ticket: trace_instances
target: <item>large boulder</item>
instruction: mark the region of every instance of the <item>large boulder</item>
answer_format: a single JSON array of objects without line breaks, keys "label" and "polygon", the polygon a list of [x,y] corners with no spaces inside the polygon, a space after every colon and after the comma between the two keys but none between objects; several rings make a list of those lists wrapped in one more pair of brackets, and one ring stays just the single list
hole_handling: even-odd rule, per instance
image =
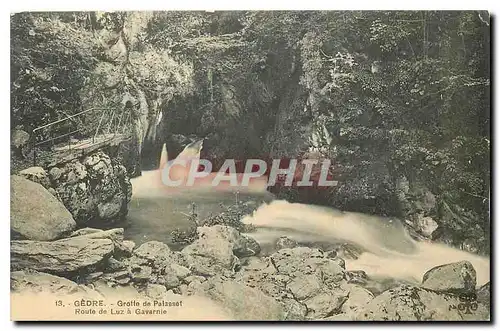
[{"label": "large boulder", "polygon": [[422,216],[422,214],[418,214],[415,221],[416,228],[422,235],[428,238],[432,238],[434,233],[439,227],[438,223],[432,218],[427,216],[427,217]]},{"label": "large boulder", "polygon": [[[147,285],[145,291],[139,291],[136,287],[129,285],[111,287],[103,281],[98,281],[92,284],[92,288],[77,284],[67,279],[44,273],[33,271],[16,271],[11,273],[11,318],[17,321],[49,320],[53,319],[75,321],[75,309],[90,311],[91,306],[81,306],[75,307],[74,302],[83,300],[99,300],[92,303],[108,311],[104,314],[79,314],[77,319],[92,320],[111,320],[117,318],[131,320],[227,320],[232,318],[226,310],[215,302],[205,297],[195,296],[182,296],[167,292],[161,285]],[[137,315],[133,314],[117,315],[112,315],[110,310],[116,308],[115,304],[118,300],[125,301],[152,301],[152,299],[161,300],[168,302],[182,302],[182,306],[167,308],[168,313],[160,315]],[[55,305],[55,301],[61,301],[62,305]]]},{"label": "large boulder", "polygon": [[11,292],[30,292],[37,293],[44,292],[56,294],[61,296],[64,295],[78,295],[82,298],[93,298],[100,297],[99,293],[85,286],[76,284],[76,283],[65,278],[45,273],[32,270],[28,271],[22,270],[24,271],[15,271],[10,273],[11,287]]},{"label": "large boulder", "polygon": [[476,301],[471,296],[471,300],[467,300],[463,297],[451,294],[437,292],[407,285],[402,286],[388,290],[371,300],[368,304],[358,311],[356,320],[383,321],[449,321],[472,320],[489,320],[489,307]]},{"label": "large boulder", "polygon": [[316,249],[304,247],[282,249],[266,258],[253,258],[236,274],[236,281],[251,287],[258,288],[265,294],[277,300],[282,306],[285,313],[285,319],[290,320],[319,319],[327,317],[337,312],[348,297],[348,291],[344,273],[343,261],[337,258],[331,258],[328,254]]},{"label": "large boulder", "polygon": [[461,261],[454,263],[448,264],[435,267],[426,272],[423,277],[422,286],[429,289],[439,291],[462,293],[470,293],[475,291],[476,283],[476,271],[470,262],[466,261]]},{"label": "large boulder", "polygon": [[49,242],[22,240],[11,241],[11,269],[16,270],[29,269],[61,275],[76,275],[77,272],[85,272],[103,265],[107,258],[111,256],[114,250],[114,245],[112,239],[90,239],[84,236]]},{"label": "large boulder", "polygon": [[138,257],[146,260],[149,262],[156,263],[170,260],[171,251],[169,247],[164,243],[156,241],[149,241],[141,245],[134,251],[134,255]]},{"label": "large boulder", "polygon": [[286,236],[280,236],[282,237],[278,238],[275,244],[275,248],[278,250],[280,250],[284,248],[293,248],[298,246],[298,242],[293,239]]},{"label": "large boulder", "polygon": [[270,257],[279,273],[285,274],[291,276],[295,276],[300,274],[307,275],[318,271],[322,273],[324,279],[333,282],[337,282],[344,278],[344,273],[343,260],[336,258],[330,258],[327,253],[325,253],[315,248],[301,247],[283,249],[271,255]]},{"label": "large boulder", "polygon": [[211,278],[207,281],[198,287],[194,293],[198,295],[205,296],[219,303],[229,311],[235,320],[282,320],[285,316],[282,307],[277,301],[260,290],[222,277],[217,276]]},{"label": "large boulder", "polygon": [[233,245],[225,238],[220,237],[211,239],[201,236],[191,244],[185,247],[182,251],[183,256],[187,263],[192,269],[195,274],[206,276],[213,276],[219,274],[230,274],[238,268],[240,264],[239,259],[233,254]]},{"label": "large boulder", "polygon": [[50,193],[41,185],[16,175],[11,176],[11,229],[14,239],[25,239],[45,241],[57,239],[70,232],[77,226],[71,214],[59,200]]},{"label": "large boulder", "polygon": [[353,284],[349,284],[345,287],[348,291],[348,297],[341,307],[341,312],[347,314],[358,311],[364,307],[372,300],[373,300],[374,296],[371,292],[364,288],[360,286]]},{"label": "large boulder", "polygon": [[[11,309],[11,319],[18,321],[48,320],[75,319],[74,302],[84,300],[104,300],[104,297],[98,292],[86,286],[78,284],[65,278],[60,277],[45,273],[29,270],[31,271],[15,271],[10,273],[11,293],[10,297]],[[57,300],[63,303],[60,305],[56,305]]]},{"label": "large boulder", "polygon": [[355,320],[359,310],[363,309],[374,297],[372,293],[366,289],[360,286],[352,284],[349,284],[343,287],[348,291],[347,298],[343,303],[340,309],[340,312],[336,311],[334,315],[325,318],[322,320],[339,321],[350,321]]},{"label": "large boulder", "polygon": [[79,160],[74,160],[65,164],[61,167],[54,167],[49,170],[49,176],[59,197],[66,207],[72,214],[78,225],[83,226],[91,225],[98,226],[103,226],[120,220],[126,215],[132,192],[131,184],[125,168],[100,150]]},{"label": "large boulder", "polygon": [[19,175],[27,179],[40,184],[47,189],[51,188],[51,185],[50,180],[46,171],[41,167],[31,167],[21,170],[19,173]]},{"label": "large boulder", "polygon": [[[114,256],[122,257],[120,261],[113,258],[109,258],[102,277],[106,281],[111,285],[124,285],[129,283],[133,283],[142,287],[151,284],[161,285],[167,289],[172,289],[177,287],[192,273],[179,252],[172,252],[166,244],[156,241],[150,241],[141,245],[136,249],[132,251],[130,256],[123,257],[123,254],[117,254],[115,249]],[[120,250],[124,250],[125,242],[118,242]],[[157,289],[161,287],[156,286]]]},{"label": "large boulder", "polygon": [[240,267],[239,257],[247,257],[255,255],[260,252],[260,246],[254,239],[243,235],[231,227],[220,225],[216,225],[211,227],[197,227],[198,239],[183,249],[182,253],[188,265],[192,267],[194,273],[205,276],[212,276],[222,273],[230,274]]},{"label": "large boulder", "polygon": [[217,225],[209,227],[199,227],[197,230],[199,238],[210,240],[215,239],[224,239],[233,245],[233,253],[239,258],[252,256],[257,255],[260,251],[260,247],[256,240],[241,233],[232,227],[221,225]]}]

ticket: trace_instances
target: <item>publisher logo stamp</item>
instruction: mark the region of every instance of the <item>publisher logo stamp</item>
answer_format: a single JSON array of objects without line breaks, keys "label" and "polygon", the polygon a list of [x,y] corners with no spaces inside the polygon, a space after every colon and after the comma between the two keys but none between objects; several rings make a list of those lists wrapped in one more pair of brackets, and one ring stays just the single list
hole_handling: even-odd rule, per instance
[{"label": "publisher logo stamp", "polygon": [[460,294],[459,298],[460,303],[455,307],[462,313],[467,314],[471,314],[478,309],[477,296],[474,292],[469,294]]}]

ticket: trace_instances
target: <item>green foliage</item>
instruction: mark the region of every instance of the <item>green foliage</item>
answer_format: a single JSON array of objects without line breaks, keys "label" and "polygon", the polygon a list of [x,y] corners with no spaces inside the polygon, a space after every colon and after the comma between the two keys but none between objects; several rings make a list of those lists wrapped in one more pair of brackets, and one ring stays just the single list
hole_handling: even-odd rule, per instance
[{"label": "green foliage", "polygon": [[[394,179],[404,176],[414,185],[422,184],[448,204],[461,206],[461,213],[469,216],[447,219],[440,214],[430,216],[441,218],[444,229],[459,221],[455,218],[469,219],[460,227],[465,233],[478,225],[487,233],[489,225],[484,219],[488,219],[489,187],[489,43],[489,29],[474,12],[417,12],[353,13],[345,26],[340,22],[337,30],[320,30],[305,35],[301,43],[304,71],[302,83],[310,90],[313,97],[313,111],[321,115],[316,118],[327,126],[332,139],[323,148],[329,151],[329,155],[343,166],[347,180],[336,194],[342,193],[350,198],[391,195],[394,190]],[[403,216],[399,213],[394,199],[384,199],[387,204],[381,212]],[[345,43],[341,39],[332,35],[346,35]],[[353,187],[363,190],[354,194]],[[332,47],[331,37],[337,40]],[[385,203],[382,198],[377,204]]]},{"label": "green foliage", "polygon": [[[191,58],[194,64],[196,92],[192,100],[193,108],[184,118],[202,118],[199,126],[193,126],[192,132],[203,136],[217,132],[209,151],[216,158],[257,156],[277,141],[265,141],[283,119],[281,109],[296,103],[310,112],[310,116],[294,114],[292,109],[286,110],[293,127],[298,128],[311,119],[314,133],[310,144],[337,163],[341,185],[332,195],[330,203],[338,207],[374,213],[408,217],[417,211],[402,209],[397,193],[397,180],[402,177],[410,181],[408,200],[415,187],[424,187],[450,206],[458,206],[455,216],[468,220],[461,228],[464,233],[478,225],[488,232],[489,174],[489,28],[476,12],[396,12],[242,12],[202,14],[175,16],[176,33],[160,32],[152,38],[170,44],[176,56]],[[444,216],[439,209],[433,209],[431,216],[439,220],[444,229],[459,220]],[[307,93],[306,97],[299,94],[288,94],[295,81],[295,73],[300,73],[300,83]],[[294,199],[301,199],[295,192],[279,192]],[[225,24],[220,21],[229,22],[226,29],[213,29]],[[239,102],[227,103],[231,96]],[[261,137],[256,140],[240,138]],[[173,17],[166,15],[164,22]]]},{"label": "green foliage", "polygon": [[223,225],[232,227],[241,232],[251,232],[255,231],[255,227],[250,224],[246,224],[241,221],[243,217],[253,211],[253,208],[240,202],[237,202],[228,206],[223,206],[224,210],[220,213],[209,217],[205,219],[200,222],[200,226],[206,226]]},{"label": "green foliage", "polygon": [[[20,13],[11,16],[11,94],[12,116],[11,127],[22,125],[28,131],[48,122],[66,117],[81,110],[81,103],[78,92],[85,84],[90,72],[97,62],[94,54],[99,48],[92,40],[92,33],[86,29],[85,14],[69,13],[60,17],[47,13]],[[68,16],[75,19],[68,23]]]},{"label": "green foliage", "polygon": [[196,226],[193,226],[183,230],[179,229],[176,229],[171,232],[172,242],[174,245],[182,247],[186,246],[190,244],[195,241],[198,237],[197,230]]}]

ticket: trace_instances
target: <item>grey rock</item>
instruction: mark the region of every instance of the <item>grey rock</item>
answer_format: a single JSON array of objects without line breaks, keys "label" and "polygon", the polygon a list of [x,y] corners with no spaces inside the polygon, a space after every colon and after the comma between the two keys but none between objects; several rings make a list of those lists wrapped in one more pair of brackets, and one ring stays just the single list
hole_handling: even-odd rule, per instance
[{"label": "grey rock", "polygon": [[131,255],[136,245],[135,242],[129,240],[125,240],[121,243],[123,244],[124,251],[130,254]]},{"label": "grey rock", "polygon": [[135,250],[133,254],[138,257],[154,263],[156,264],[160,264],[160,262],[165,263],[170,260],[171,251],[167,244],[157,241],[151,241],[144,243]]},{"label": "grey rock", "polygon": [[222,225],[216,225],[209,227],[201,227],[197,228],[198,235],[200,239],[223,239],[227,241],[233,245],[232,247],[234,255],[240,258],[243,257],[247,257],[257,255],[260,251],[260,247],[256,240],[242,234],[235,229],[231,227]]},{"label": "grey rock", "polygon": [[265,269],[269,267],[270,263],[269,259],[265,258],[255,257],[257,256],[253,256],[246,259],[244,264],[242,265],[242,269],[246,271],[256,271]]},{"label": "grey rock", "polygon": [[56,182],[57,182],[59,178],[63,175],[63,171],[59,168],[58,167],[54,167],[50,169],[48,174],[50,178],[51,179]]},{"label": "grey rock", "polygon": [[162,284],[165,285],[167,289],[172,289],[180,285],[181,285],[181,283],[178,277],[174,274],[170,273],[171,274],[166,274],[161,277],[162,279]]},{"label": "grey rock", "polygon": [[317,249],[302,247],[282,249],[267,258],[254,258],[236,274],[235,280],[249,287],[257,288],[267,295],[278,301],[282,306],[287,320],[315,319],[323,318],[335,313],[346,299],[348,291],[341,287],[346,284],[344,277],[345,270],[338,259],[332,259],[326,254]]},{"label": "grey rock", "polygon": [[490,282],[489,282],[484,285],[480,287],[477,291],[477,301],[480,302],[484,303],[485,305],[490,306],[490,298],[491,294],[490,289]]},{"label": "grey rock", "polygon": [[453,292],[474,292],[476,285],[476,271],[470,262],[466,261],[461,261],[454,263],[438,266],[431,269],[424,274],[422,283],[422,287],[438,291]]},{"label": "grey rock", "polygon": [[283,298],[283,299],[279,301],[281,302],[285,315],[284,319],[287,320],[295,320],[300,321],[305,319],[307,314],[307,307],[306,305],[295,300],[290,298]]},{"label": "grey rock", "polygon": [[329,275],[339,279],[339,280],[343,278],[344,268],[338,260],[328,259],[324,253],[317,249],[305,247],[298,247],[290,249],[283,249],[271,255],[270,257],[274,265],[281,274],[292,275],[298,272],[305,273],[311,273],[317,270],[321,270]]},{"label": "grey rock", "polygon": [[78,237],[68,239],[59,241],[47,242],[22,240],[20,241],[11,241],[11,267],[14,271],[27,268],[39,271],[57,274],[64,274],[73,273],[91,267],[95,268],[103,265],[105,260],[113,254],[114,245],[110,239],[90,239]]},{"label": "grey rock", "polygon": [[30,135],[25,131],[20,129],[16,129],[11,131],[11,145],[17,148],[20,148],[27,145],[28,141],[29,143]]},{"label": "grey rock", "polygon": [[113,271],[118,271],[122,270],[126,268],[126,264],[120,261],[119,261],[112,257],[110,257],[107,262],[106,270]]},{"label": "grey rock", "polygon": [[193,275],[186,277],[184,280],[185,283],[188,284],[192,282],[204,283],[202,282],[206,281],[206,279],[205,277],[196,275]]},{"label": "grey rock", "polygon": [[152,268],[149,266],[139,265],[135,265],[130,267],[130,272],[134,281],[141,282],[145,282],[149,281],[152,275]]},{"label": "grey rock", "polygon": [[187,296],[189,294],[188,285],[184,284],[181,284],[178,288],[181,295],[185,295]]},{"label": "grey rock", "polygon": [[204,295],[222,304],[222,306],[231,311],[236,320],[280,320],[284,319],[285,315],[281,305],[277,301],[271,297],[266,295],[258,289],[249,287],[234,281],[222,279],[221,277],[214,277],[202,284],[195,294]]},{"label": "grey rock", "polygon": [[334,291],[329,291],[320,293],[315,296],[304,301],[304,303],[307,307],[307,313],[306,317],[310,319],[317,319],[326,317],[332,314],[340,308],[347,298],[347,293],[339,290]]},{"label": "grey rock", "polygon": [[86,275],[85,274],[83,281],[86,283],[91,283],[99,279],[103,276],[104,273],[102,272],[93,272]]},{"label": "grey rock", "polygon": [[[173,273],[178,279],[182,280],[189,276],[191,273],[191,271],[187,268],[183,266],[174,263],[169,266],[170,269]],[[167,272],[169,271],[164,271]]]},{"label": "grey rock", "polygon": [[293,294],[296,299],[300,301],[311,297],[320,292],[322,285],[322,281],[319,276],[320,275],[314,274],[304,274],[297,277],[290,281],[287,285],[287,289]]},{"label": "grey rock", "polygon": [[50,187],[47,190],[47,191],[59,200],[60,200],[60,199],[57,193],[54,188]]},{"label": "grey rock", "polygon": [[349,271],[346,271],[345,273],[348,283],[353,284],[366,285],[368,281],[368,277],[366,273],[362,270],[353,270]]},{"label": "grey rock", "polygon": [[225,233],[224,226],[216,226],[212,227],[199,227],[198,232],[199,238],[182,250],[182,254],[185,261],[191,268],[194,273],[205,276],[212,276],[226,272],[232,273],[240,264],[239,260],[233,253],[234,244],[229,241],[229,237],[230,231]]},{"label": "grey rock", "polygon": [[128,277],[124,277],[122,278],[115,278],[114,281],[116,284],[121,285],[126,285],[130,283],[131,279]]},{"label": "grey rock", "polygon": [[59,167],[49,169],[49,173],[54,185],[55,190],[63,203],[72,214],[76,222],[81,226],[88,225],[90,221],[94,224],[108,224],[121,219],[126,215],[131,196],[131,185],[127,174],[122,166],[100,150],[79,160],[74,160]]},{"label": "grey rock", "polygon": [[79,299],[96,298],[103,298],[99,293],[84,285],[79,285],[74,282],[64,278],[49,274],[32,270],[28,271],[24,270],[25,271],[15,271],[10,273],[11,287],[11,292],[28,292],[37,293],[44,292],[53,293],[61,296],[66,295],[75,295],[79,296]]},{"label": "grey rock", "polygon": [[115,242],[115,249],[114,256],[118,258],[118,259],[123,258],[127,258],[132,256],[134,248],[135,248],[135,243],[131,241],[127,240],[123,240],[125,241]]},{"label": "grey rock", "polygon": [[129,270],[122,270],[120,271],[113,272],[109,273],[106,273],[104,277],[105,278],[108,280],[118,280],[127,279],[127,283],[130,280],[131,274]]},{"label": "grey rock", "polygon": [[485,320],[489,319],[489,307],[479,303],[477,309],[468,314],[459,310],[459,305],[461,301],[459,296],[451,294],[437,292],[411,286],[404,285],[399,287],[388,290],[371,300],[366,306],[359,310],[355,320],[394,321],[444,321],[477,320]]},{"label": "grey rock", "polygon": [[415,222],[416,227],[419,233],[423,235],[428,238],[432,238],[433,233],[439,228],[439,226],[437,222],[432,218],[427,216],[427,217],[422,216],[422,214],[419,214],[416,219]]},{"label": "grey rock", "polygon": [[166,296],[167,294],[167,289],[165,286],[157,284],[148,284],[145,290],[145,294],[149,297],[153,299],[160,299]]},{"label": "grey rock", "polygon": [[[75,239],[79,238],[80,239],[110,239],[115,246],[115,250],[119,245],[120,246],[123,240],[124,232],[124,228],[115,228],[107,230],[103,230],[93,231],[93,229],[89,230],[87,227],[86,231],[82,231],[79,235],[67,238],[60,239],[59,241],[63,241]],[[77,231],[71,233],[74,234],[79,232]]]},{"label": "grey rock", "polygon": [[103,232],[102,231],[104,230],[94,228],[86,227],[87,228],[82,228],[72,232],[69,236],[70,237],[72,237],[86,235]]},{"label": "grey rock", "polygon": [[39,240],[53,240],[59,238],[72,231],[77,226],[72,216],[62,203],[51,194],[41,185],[17,176],[11,176],[11,230],[13,234],[13,238]]},{"label": "grey rock", "polygon": [[240,236],[234,243],[233,252],[236,256],[240,258],[252,256],[259,254],[261,250],[261,247],[255,239],[242,234]]},{"label": "grey rock", "polygon": [[43,187],[47,189],[51,188],[51,185],[50,180],[46,171],[41,167],[30,167],[19,172],[19,175],[29,180],[39,184],[43,186]]},{"label": "grey rock", "polygon": [[361,286],[348,284],[345,287],[348,292],[346,301],[343,304],[341,308],[341,312],[351,316],[355,315],[353,313],[364,307],[372,300],[373,300],[374,296],[371,292]]}]

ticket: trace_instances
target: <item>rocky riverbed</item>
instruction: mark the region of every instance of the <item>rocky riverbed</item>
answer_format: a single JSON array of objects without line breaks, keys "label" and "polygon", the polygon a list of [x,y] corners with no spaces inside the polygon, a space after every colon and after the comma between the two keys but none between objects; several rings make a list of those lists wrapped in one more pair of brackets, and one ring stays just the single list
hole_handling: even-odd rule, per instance
[{"label": "rocky riverbed", "polygon": [[[325,252],[317,248],[299,247],[282,248],[268,256],[259,256],[259,244],[229,226],[198,227],[198,239],[180,251],[172,251],[165,243],[150,241],[136,247],[133,242],[123,240],[123,229],[102,230],[89,228],[78,230],[66,238],[53,241],[16,240],[11,242],[12,258],[11,288],[13,293],[22,294],[44,291],[58,296],[76,292],[91,298],[120,297],[125,301],[133,293],[134,297],[145,297],[154,300],[175,296],[182,298],[192,296],[206,298],[216,307],[220,307],[232,318],[239,320],[449,320],[489,320],[489,284],[476,289],[475,269],[466,261],[437,267],[426,273],[421,286],[399,285],[375,294],[369,289],[370,279],[361,271],[346,270],[344,260],[333,251]],[[475,303],[474,310],[460,309],[466,297]]]},{"label": "rocky riverbed", "polygon": [[[128,187],[115,180],[104,183],[107,174],[114,176],[120,167],[109,162],[101,155],[101,162],[90,162],[95,158],[88,158],[76,173],[76,162],[65,175],[66,182],[51,190],[54,180],[54,170],[49,173],[50,182],[43,182],[46,171],[24,171],[24,175],[11,177],[12,238],[11,245],[11,290],[14,306],[30,302],[45,295],[55,298],[70,298],[74,300],[155,300],[159,302],[183,302],[186,307],[184,311],[155,319],[303,320],[325,321],[404,320],[486,320],[490,319],[489,283],[478,288],[474,267],[467,261],[438,266],[426,272],[420,284],[411,284],[370,278],[363,270],[346,270],[345,258],[356,259],[356,250],[345,243],[327,247],[310,245],[306,247],[287,237],[280,237],[273,245],[272,249],[265,249],[242,229],[228,213],[216,216],[199,224],[189,241],[180,249],[175,250],[164,242],[148,241],[139,245],[124,239],[124,228],[103,229],[87,227],[81,218],[82,210],[109,216],[108,210],[123,212],[121,208],[104,208],[102,202],[94,197],[106,195],[109,203],[119,196],[121,202],[116,207],[126,204]],[[88,180],[97,190],[89,192],[89,200],[77,208],[60,194],[75,189]],[[101,172],[93,172],[97,164],[102,164]],[[141,320],[145,318],[138,310],[134,316]],[[74,319],[80,316],[71,315],[67,319]]]}]

